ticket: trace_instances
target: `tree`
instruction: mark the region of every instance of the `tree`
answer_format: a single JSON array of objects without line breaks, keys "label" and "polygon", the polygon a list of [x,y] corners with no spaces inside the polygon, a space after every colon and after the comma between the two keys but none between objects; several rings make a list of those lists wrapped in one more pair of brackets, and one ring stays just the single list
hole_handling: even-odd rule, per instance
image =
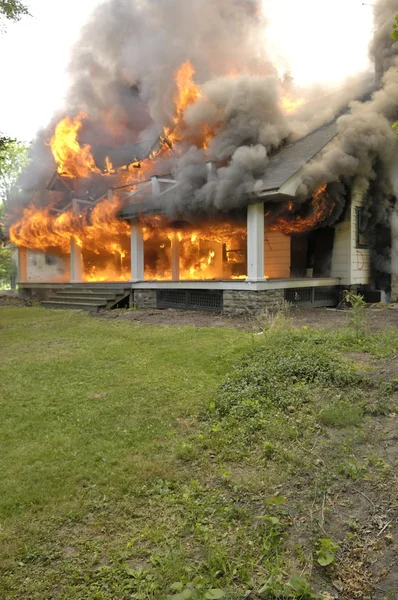
[{"label": "tree", "polygon": [[3,245],[4,241],[2,238],[4,230],[4,205],[0,203],[0,288],[4,286],[9,287],[7,286],[15,287],[16,267],[15,263],[12,256],[12,250],[8,248]]},{"label": "tree", "polygon": [[18,0],[0,0],[0,17],[13,21],[18,21],[25,15],[29,14],[27,7]]},{"label": "tree", "polygon": [[391,37],[393,40],[397,40],[398,38],[398,13],[395,18],[395,20],[393,26],[393,31],[391,35]]},{"label": "tree", "polygon": [[11,194],[16,191],[18,177],[21,172],[28,164],[28,149],[26,145],[18,142],[9,138],[0,138],[0,203],[6,204]]},{"label": "tree", "polygon": [[[5,29],[4,22],[7,20],[16,22],[20,20],[24,15],[29,15],[28,8],[18,0],[0,0],[0,32]],[[0,130],[0,154],[5,146],[8,144],[13,141],[9,138],[4,136]]]},{"label": "tree", "polygon": [[12,256],[12,250],[6,247],[7,237],[5,221],[6,221],[6,215],[7,201],[12,193],[18,192],[18,187],[17,183],[19,174],[28,162],[28,150],[26,145],[17,142],[13,140],[3,138],[0,142],[0,287],[4,285],[15,285],[16,268]]}]

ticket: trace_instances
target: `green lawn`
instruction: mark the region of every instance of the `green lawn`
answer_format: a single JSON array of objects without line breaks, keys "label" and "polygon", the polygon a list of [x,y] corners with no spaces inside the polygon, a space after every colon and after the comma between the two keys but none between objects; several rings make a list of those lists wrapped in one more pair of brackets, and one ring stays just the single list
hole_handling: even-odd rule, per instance
[{"label": "green lawn", "polygon": [[[378,536],[377,523],[397,521],[395,513],[378,521],[374,516],[398,505],[393,476],[398,454],[395,442],[385,450],[395,430],[398,403],[396,369],[398,338],[396,330],[373,335],[357,327],[336,332],[292,328],[288,317],[282,317],[260,337],[232,329],[150,326],[118,320],[92,318],[85,314],[29,308],[0,308],[1,359],[0,371],[0,599],[13,600],[203,600],[216,598],[284,600],[317,598],[313,590],[333,592],[333,580],[343,580],[343,599],[370,595],[373,574],[368,571],[354,590],[348,580],[355,569],[350,562],[360,549],[373,547],[368,538],[374,526],[380,557],[389,557],[391,541]],[[355,522],[358,497],[371,499]],[[330,559],[332,567],[320,563]]]},{"label": "green lawn", "polygon": [[0,372],[0,509],[3,536],[18,526],[22,538],[34,519],[61,517],[64,512],[84,511],[84,502],[106,497],[116,502],[140,487],[147,480],[168,477],[173,448],[180,435],[184,435],[184,421],[208,401],[233,360],[250,345],[250,335],[231,330],[155,327],[90,318],[85,314],[49,311],[38,308],[1,308],[0,313],[1,351]]}]

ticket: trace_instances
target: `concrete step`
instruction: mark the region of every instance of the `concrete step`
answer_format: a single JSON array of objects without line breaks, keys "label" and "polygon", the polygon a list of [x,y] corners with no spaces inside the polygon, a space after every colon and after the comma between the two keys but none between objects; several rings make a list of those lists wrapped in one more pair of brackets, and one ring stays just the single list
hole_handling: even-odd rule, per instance
[{"label": "concrete step", "polygon": [[102,303],[94,302],[83,302],[55,300],[48,300],[41,303],[44,307],[48,308],[59,309],[80,310],[84,310],[96,312],[101,308],[106,308],[106,302],[100,302]]},{"label": "concrete step", "polygon": [[97,311],[101,308],[109,308],[128,298],[131,291],[129,287],[120,286],[114,287],[109,287],[87,286],[81,287],[72,285],[60,288],[53,292],[47,300],[42,302],[42,306],[49,308],[71,309],[82,310]]},{"label": "concrete step", "polygon": [[117,302],[117,298],[115,295],[109,296],[97,296],[85,294],[59,294],[55,295],[52,295],[48,297],[47,301],[77,302],[102,304],[106,304],[109,302]]},{"label": "concrete step", "polygon": [[52,295],[60,298],[69,297],[76,297],[76,298],[80,297],[112,299],[120,295],[124,295],[123,291],[106,292],[96,291],[65,290],[61,290]]},{"label": "concrete step", "polygon": [[111,287],[81,286],[66,286],[59,289],[59,291],[71,291],[69,290],[78,291],[90,292],[99,293],[97,292],[106,293],[120,293],[130,290],[129,286],[124,287],[124,286]]}]

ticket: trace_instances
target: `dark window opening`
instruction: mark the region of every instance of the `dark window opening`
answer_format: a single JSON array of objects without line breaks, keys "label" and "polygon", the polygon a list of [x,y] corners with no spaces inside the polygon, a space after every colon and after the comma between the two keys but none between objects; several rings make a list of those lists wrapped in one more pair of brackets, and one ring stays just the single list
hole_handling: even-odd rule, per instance
[{"label": "dark window opening", "polygon": [[369,242],[367,232],[367,215],[363,207],[355,207],[356,231],[356,249],[364,249],[369,248]]},{"label": "dark window opening", "polygon": [[57,262],[57,258],[54,256],[47,254],[45,254],[45,264],[51,266],[51,265],[55,265]]}]

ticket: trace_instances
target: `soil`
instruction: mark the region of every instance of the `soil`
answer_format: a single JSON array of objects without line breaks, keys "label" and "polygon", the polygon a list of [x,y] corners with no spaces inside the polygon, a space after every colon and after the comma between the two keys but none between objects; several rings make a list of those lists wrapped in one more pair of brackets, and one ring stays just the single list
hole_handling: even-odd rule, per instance
[{"label": "soil", "polygon": [[12,291],[10,292],[0,292],[0,306],[11,307],[18,307],[31,306],[32,302],[28,300],[25,300],[19,297],[17,293]]},{"label": "soil", "polygon": [[[98,318],[128,320],[136,323],[171,326],[217,327],[222,328],[229,327],[249,331],[258,330],[264,324],[263,317],[243,316],[234,317],[212,312],[196,311],[187,311],[172,309],[159,310],[155,309],[126,310],[120,309],[111,311],[101,311],[97,313],[91,313],[91,316]],[[335,329],[347,325],[350,319],[350,311],[324,308],[294,308],[292,310],[292,317],[295,325],[299,327],[304,326],[312,328]],[[366,310],[366,325],[369,330],[375,332],[390,328],[398,327],[398,304],[371,306]]]}]

